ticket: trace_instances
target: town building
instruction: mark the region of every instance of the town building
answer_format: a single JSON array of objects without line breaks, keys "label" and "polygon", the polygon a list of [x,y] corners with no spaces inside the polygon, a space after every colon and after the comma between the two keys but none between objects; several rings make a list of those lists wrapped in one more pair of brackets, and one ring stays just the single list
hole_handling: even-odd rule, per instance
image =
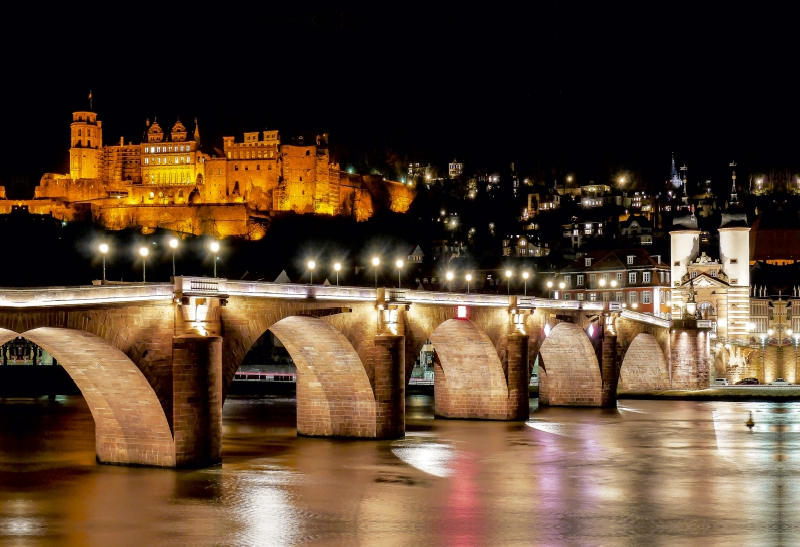
[{"label": "town building", "polygon": [[669,267],[658,254],[652,256],[640,247],[610,251],[593,251],[583,255],[555,276],[552,281],[551,296],[556,299],[586,301],[618,302],[624,308],[666,319],[671,319],[671,305],[670,272]]}]

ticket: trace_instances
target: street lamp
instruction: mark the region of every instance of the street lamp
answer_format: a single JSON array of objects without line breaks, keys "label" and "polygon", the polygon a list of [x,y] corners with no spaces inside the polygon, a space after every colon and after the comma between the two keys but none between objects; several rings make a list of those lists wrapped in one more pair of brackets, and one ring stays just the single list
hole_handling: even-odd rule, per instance
[{"label": "street lamp", "polygon": [[147,247],[143,246],[139,248],[139,253],[142,258],[143,262],[143,283],[146,282],[146,257],[147,257],[149,253],[149,249]]},{"label": "street lamp", "polygon": [[313,285],[313,273],[314,269],[316,266],[316,264],[314,260],[310,260],[307,264],[310,274],[310,284]]},{"label": "street lamp", "polygon": [[522,276],[524,280],[524,296],[528,295],[527,294],[527,281],[529,277],[530,273],[526,271],[522,273]]},{"label": "street lamp", "polygon": [[507,270],[506,269],[505,274],[507,281],[507,294],[511,295],[510,294],[510,280],[513,274],[512,270]]},{"label": "street lamp", "polygon": [[470,283],[473,277],[471,274],[466,274],[465,278],[467,282],[467,292],[469,295],[470,289]]},{"label": "street lamp", "polygon": [[454,275],[452,271],[448,271],[446,274],[446,278],[448,282],[448,292],[452,291],[451,290],[451,283],[454,277]]},{"label": "street lamp", "polygon": [[396,268],[397,266],[398,272],[398,289],[401,288],[401,276],[402,268],[405,262],[401,259],[397,259],[395,263]]},{"label": "street lamp", "polygon": [[101,243],[98,247],[99,251],[102,256],[102,267],[103,275],[102,280],[104,284],[106,280],[106,266],[105,262],[106,256],[109,250],[109,245],[105,243]]},{"label": "street lamp", "polygon": [[173,277],[177,276],[176,275],[175,256],[176,249],[178,248],[179,243],[177,238],[171,238],[168,243],[169,246],[172,250],[172,252]]},{"label": "street lamp", "polygon": [[217,276],[217,269],[218,253],[220,249],[220,245],[218,241],[212,241],[209,246],[210,249],[214,255],[214,265],[213,274],[215,279]]},{"label": "street lamp", "polygon": [[374,268],[375,282],[375,286],[377,289],[377,276],[378,268],[380,264],[380,260],[379,257],[375,256],[376,257],[373,257],[371,261]]},{"label": "street lamp", "polygon": [[336,273],[336,283],[338,287],[339,285],[339,273],[341,269],[341,263],[337,262],[335,263],[334,263],[333,267]]}]

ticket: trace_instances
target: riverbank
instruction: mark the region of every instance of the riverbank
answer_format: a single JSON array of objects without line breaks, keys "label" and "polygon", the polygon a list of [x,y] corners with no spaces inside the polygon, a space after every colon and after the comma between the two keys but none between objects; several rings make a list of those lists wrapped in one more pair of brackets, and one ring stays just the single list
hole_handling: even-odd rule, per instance
[{"label": "riverbank", "polygon": [[694,400],[703,401],[707,400],[722,401],[800,401],[800,386],[779,387],[775,386],[726,386],[695,390],[655,390],[643,392],[631,392],[619,389],[617,393],[618,399],[651,399],[674,400]]}]

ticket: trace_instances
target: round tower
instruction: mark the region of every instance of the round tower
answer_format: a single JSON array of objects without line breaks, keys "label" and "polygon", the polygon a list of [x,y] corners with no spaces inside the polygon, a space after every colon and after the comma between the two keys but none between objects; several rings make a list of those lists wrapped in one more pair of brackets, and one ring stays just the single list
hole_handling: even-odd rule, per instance
[{"label": "round tower", "polygon": [[700,230],[698,229],[697,220],[694,215],[675,218],[673,222],[674,229],[670,231],[671,249],[671,278],[673,287],[679,286],[682,277],[688,270],[687,265],[693,261],[699,254],[699,242]]},{"label": "round tower", "polygon": [[101,179],[103,159],[102,142],[102,122],[97,119],[97,113],[86,111],[73,112],[73,120],[71,124],[70,165],[70,174],[72,179]]},{"label": "round tower", "polygon": [[749,320],[749,309],[750,231],[745,214],[731,214],[723,213],[721,225],[719,229],[719,238],[720,260],[723,271],[727,274],[729,283],[728,296],[728,336],[735,338],[748,338],[747,324]]}]

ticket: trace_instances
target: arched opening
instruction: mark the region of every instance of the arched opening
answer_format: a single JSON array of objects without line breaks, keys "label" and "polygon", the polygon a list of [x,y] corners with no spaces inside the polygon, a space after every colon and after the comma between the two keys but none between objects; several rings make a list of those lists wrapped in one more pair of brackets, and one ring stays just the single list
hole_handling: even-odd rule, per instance
[{"label": "arched opening", "polygon": [[434,354],[435,410],[437,416],[452,418],[487,419],[509,419],[509,391],[503,365],[493,344],[486,334],[479,329],[469,320],[449,319],[438,326],[430,336]]},{"label": "arched opening", "polygon": [[665,357],[658,343],[652,334],[640,333],[632,341],[625,354],[620,370],[619,389],[627,391],[643,391],[665,389],[669,388],[669,372]]},{"label": "arched opening", "polygon": [[246,381],[244,377],[256,374],[263,375],[263,381],[277,383],[275,376],[290,376],[293,372],[296,378],[297,422],[297,434],[311,436],[356,437],[374,438],[379,435],[376,419],[376,401],[373,389],[374,378],[369,375],[356,351],[344,335],[324,320],[306,316],[290,316],[275,322],[251,347],[234,376],[234,382]]},{"label": "arched opening", "polygon": [[19,334],[4,330],[0,331],[0,342],[4,343],[19,336],[37,346],[58,362],[69,375],[84,397],[94,420],[97,461],[105,463],[175,466],[175,451],[172,433],[164,411],[153,389],[138,368],[124,353],[102,338],[84,331],[64,328],[41,327]]},{"label": "arched opening", "polygon": [[577,325],[562,321],[551,330],[542,344],[539,353],[539,403],[554,405],[599,406],[602,400],[602,381],[600,368],[595,350],[585,332]]}]

